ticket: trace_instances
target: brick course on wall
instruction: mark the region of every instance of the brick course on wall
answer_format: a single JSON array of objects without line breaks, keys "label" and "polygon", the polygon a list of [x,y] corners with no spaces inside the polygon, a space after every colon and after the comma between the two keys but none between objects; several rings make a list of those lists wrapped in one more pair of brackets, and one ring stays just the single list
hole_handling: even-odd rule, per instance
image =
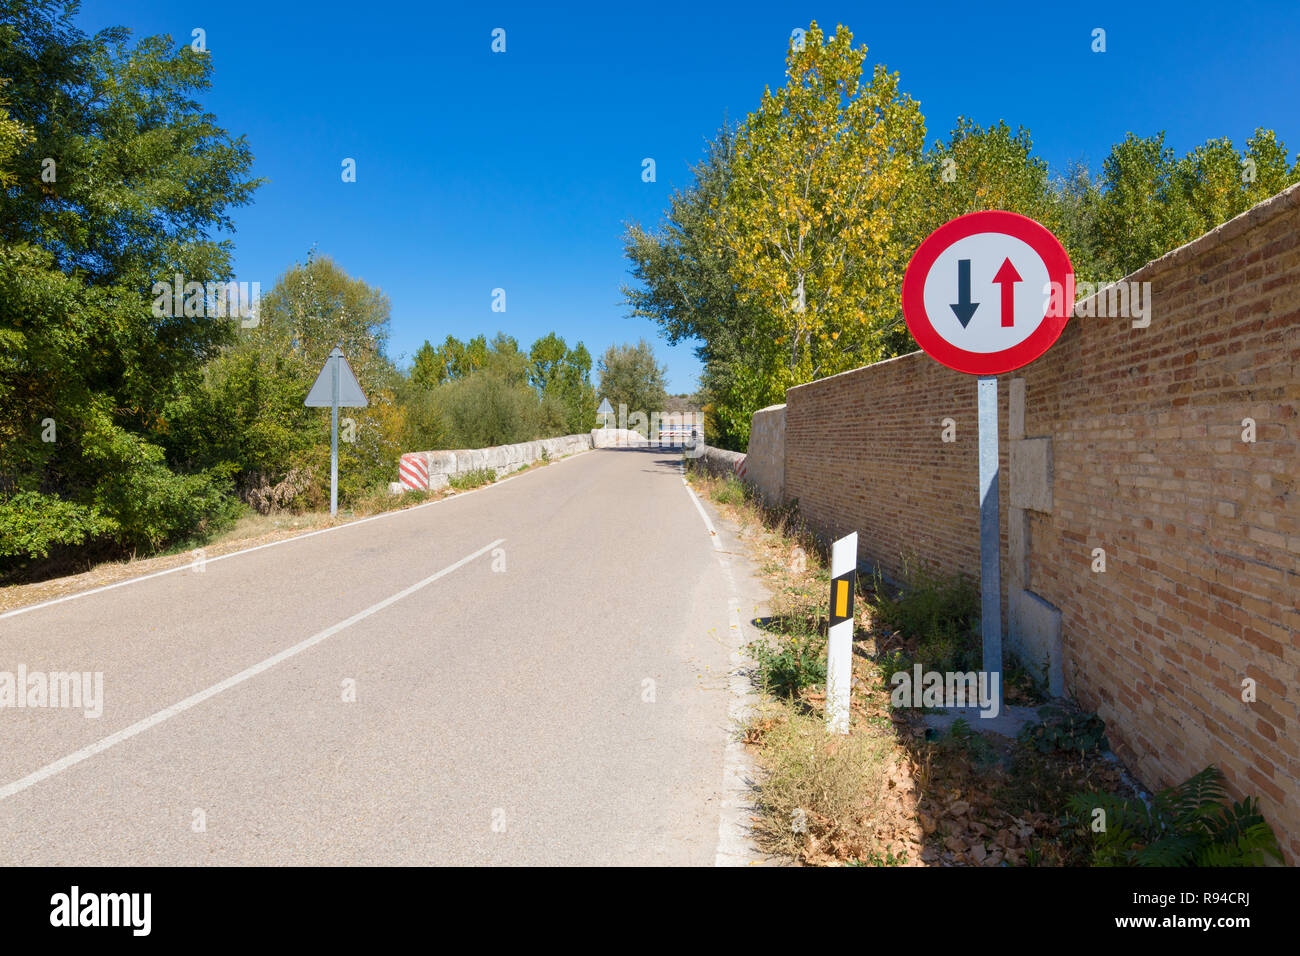
[{"label": "brick course on wall", "polygon": [[[1104,718],[1116,753],[1151,788],[1177,783],[1211,763],[1223,770],[1234,795],[1257,794],[1292,863],[1300,859],[1300,381],[1300,188],[1294,187],[1136,272],[1128,281],[1151,282],[1150,327],[1134,328],[1130,319],[1075,316],[1046,356],[999,381],[1004,580],[1006,584],[1008,492],[1007,382],[1019,376],[1025,380],[1025,436],[1052,439],[1052,512],[1030,511],[1026,587],[1060,609],[1066,691]],[[862,559],[897,577],[907,553],[949,572],[978,572],[976,380],[916,353],[788,390],[785,420],[785,491],[812,525],[830,536],[858,530]],[[1101,575],[1091,568],[1093,548],[1105,548],[1107,568]],[[945,418],[956,423],[956,442],[940,441]],[[1256,682],[1256,701],[1242,702],[1242,680]],[[1256,442],[1241,440],[1246,417],[1256,421]]]}]

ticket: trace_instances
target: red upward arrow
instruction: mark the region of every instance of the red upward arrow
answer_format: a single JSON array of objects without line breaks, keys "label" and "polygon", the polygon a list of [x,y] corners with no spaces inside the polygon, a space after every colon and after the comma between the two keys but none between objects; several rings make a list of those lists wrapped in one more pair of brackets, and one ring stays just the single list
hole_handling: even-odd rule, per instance
[{"label": "red upward arrow", "polygon": [[1001,327],[1010,327],[1014,326],[1014,284],[1023,280],[1012,264],[1010,259],[1006,258],[993,279],[994,282],[1001,285]]}]

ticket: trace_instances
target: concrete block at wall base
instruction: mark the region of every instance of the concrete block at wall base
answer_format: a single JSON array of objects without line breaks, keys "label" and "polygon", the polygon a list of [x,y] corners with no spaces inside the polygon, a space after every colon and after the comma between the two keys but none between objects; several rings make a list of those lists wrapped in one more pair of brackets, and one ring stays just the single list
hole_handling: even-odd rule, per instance
[{"label": "concrete block at wall base", "polygon": [[[431,474],[429,480],[428,490],[438,490],[449,486],[449,476],[445,474]],[[391,495],[399,495],[408,490],[400,481],[388,483],[388,490]]]},{"label": "concrete block at wall base", "polygon": [[1010,441],[1010,503],[1012,507],[1050,513],[1053,509],[1052,438],[1035,438]]},{"label": "concrete block at wall base", "polygon": [[542,440],[533,444],[538,446],[532,460],[539,460],[544,453],[549,457],[554,459],[582,452],[594,447],[592,436],[588,434],[581,434]]},{"label": "concrete block at wall base", "polygon": [[484,469],[490,469],[498,473],[508,470],[510,462],[510,453],[509,446],[496,446],[475,451],[478,461],[477,468]]},{"label": "concrete block at wall base", "polygon": [[697,464],[708,472],[715,475],[738,477],[736,470],[737,464],[745,460],[746,455],[742,453],[720,449],[706,445],[697,459]]},{"label": "concrete block at wall base", "polygon": [[1030,591],[1020,589],[1011,591],[1007,650],[1016,656],[1037,680],[1044,681],[1052,697],[1064,696],[1063,648],[1060,610]]}]

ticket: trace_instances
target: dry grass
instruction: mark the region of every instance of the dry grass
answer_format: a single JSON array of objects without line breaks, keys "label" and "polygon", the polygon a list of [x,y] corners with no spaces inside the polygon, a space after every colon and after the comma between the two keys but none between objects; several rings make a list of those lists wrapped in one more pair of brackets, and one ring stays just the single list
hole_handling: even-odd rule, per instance
[{"label": "dry grass", "polygon": [[[746,737],[766,775],[758,787],[759,816],[754,820],[754,831],[765,851],[817,865],[921,865],[922,833],[916,820],[916,793],[912,763],[891,725],[887,694],[875,665],[863,655],[855,655],[850,734],[837,736],[825,732],[824,695],[809,687],[793,698],[768,698],[750,723]],[[695,471],[689,475],[696,490],[737,526],[772,591],[769,644],[778,648],[785,642],[826,634],[829,579],[824,550],[793,510],[767,509],[742,492],[738,482]],[[859,606],[858,637],[865,636],[871,624],[864,601]]]},{"label": "dry grass", "polygon": [[[0,588],[0,611],[5,611],[96,588],[194,562],[194,547],[153,556],[101,563],[85,572],[31,583],[10,585]],[[328,514],[309,513],[301,515],[262,515],[252,512],[240,519],[226,531],[201,544],[205,557],[213,557],[291,537],[332,525],[346,523],[346,520],[331,520]]]},{"label": "dry grass", "polygon": [[764,849],[811,863],[861,863],[920,864],[920,831],[914,824],[915,791],[909,766],[888,727],[859,721],[849,735],[827,734],[822,713],[783,702],[768,702],[750,727],[749,741],[758,744],[766,775],[760,787],[760,815],[754,828]]},{"label": "dry grass", "polygon": [[[872,619],[868,601],[862,600],[856,621],[850,735],[829,735],[824,728],[824,689],[813,685],[787,697],[770,697],[752,720],[746,738],[766,776],[758,785],[759,814],[753,824],[764,849],[814,865],[910,865],[949,866],[1084,865],[1088,849],[1063,821],[1062,811],[1071,794],[1087,790],[1125,792],[1123,768],[1101,755],[1040,754],[1023,741],[956,730],[939,736],[929,733],[915,709],[892,709],[884,667],[917,636],[899,633]],[[772,647],[825,632],[829,585],[822,552],[795,513],[764,509],[737,488],[739,483],[695,472],[690,476],[695,488],[740,528],[772,590]]]}]

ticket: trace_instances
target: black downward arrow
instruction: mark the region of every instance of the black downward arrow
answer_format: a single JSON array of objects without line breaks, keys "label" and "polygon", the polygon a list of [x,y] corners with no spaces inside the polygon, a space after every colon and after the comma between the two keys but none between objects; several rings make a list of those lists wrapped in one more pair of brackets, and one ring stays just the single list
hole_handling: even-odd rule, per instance
[{"label": "black downward arrow", "polygon": [[979,304],[971,301],[971,278],[970,274],[971,260],[961,258],[958,262],[958,296],[960,302],[950,305],[962,327],[966,328]]}]

